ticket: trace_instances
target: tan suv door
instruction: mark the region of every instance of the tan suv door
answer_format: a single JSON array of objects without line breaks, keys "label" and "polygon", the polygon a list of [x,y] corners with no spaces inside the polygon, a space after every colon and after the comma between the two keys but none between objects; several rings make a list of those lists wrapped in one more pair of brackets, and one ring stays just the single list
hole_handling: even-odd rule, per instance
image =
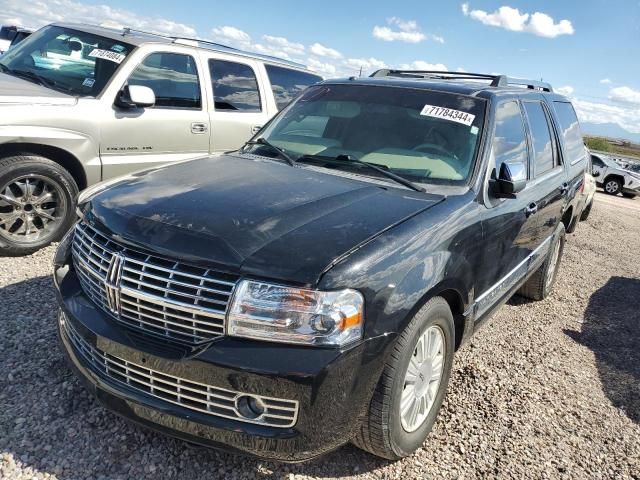
[{"label": "tan suv door", "polygon": [[208,98],[210,106],[210,115],[212,127],[211,138],[211,151],[216,152],[232,150],[239,148],[262,126],[277,112],[271,91],[262,75],[259,63],[250,59],[229,58],[212,55],[205,55]]},{"label": "tan suv door", "polygon": [[191,158],[207,154],[209,150],[209,116],[205,106],[201,77],[195,57],[191,54],[172,52],[154,52],[146,56],[127,78],[128,85],[143,85],[152,89],[157,97],[154,107],[126,109],[114,105],[101,127],[100,153],[103,167],[103,179],[109,178],[159,164]]}]

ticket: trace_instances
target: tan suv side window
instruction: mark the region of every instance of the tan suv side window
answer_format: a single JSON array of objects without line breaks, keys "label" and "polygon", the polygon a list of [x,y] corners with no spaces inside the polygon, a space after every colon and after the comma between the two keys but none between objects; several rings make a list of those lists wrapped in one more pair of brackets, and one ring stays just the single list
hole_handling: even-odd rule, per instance
[{"label": "tan suv side window", "polygon": [[178,108],[201,109],[201,96],[197,70],[194,58],[189,55],[164,52],[166,53],[151,53],[132,73],[128,81],[128,85],[138,85],[150,87],[155,92],[156,100],[154,108]]},{"label": "tan suv side window", "polygon": [[214,97],[214,107],[216,111],[253,112],[261,112],[262,108],[260,95],[256,75],[252,68],[248,65],[229,61],[217,60],[210,59],[209,66]]}]

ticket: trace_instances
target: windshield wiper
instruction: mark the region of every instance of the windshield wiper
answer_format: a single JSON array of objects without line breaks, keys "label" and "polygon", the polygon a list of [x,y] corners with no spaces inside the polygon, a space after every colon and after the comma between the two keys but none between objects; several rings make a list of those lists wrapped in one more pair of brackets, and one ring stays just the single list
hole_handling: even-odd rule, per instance
[{"label": "windshield wiper", "polygon": [[34,72],[23,70],[16,70],[8,69],[8,72],[20,77],[30,80],[34,81],[42,86],[51,87],[55,86],[55,82],[49,80],[34,73]]},{"label": "windshield wiper", "polygon": [[[389,171],[380,166],[370,163],[362,161],[347,154],[340,154],[331,160],[355,164],[363,166],[375,171],[384,176],[410,189],[421,192],[425,192],[425,189],[400,176]],[[317,160],[321,159],[310,155],[305,155],[298,159],[299,160],[306,158]]]},{"label": "windshield wiper", "polygon": [[264,138],[261,137],[255,140],[251,140],[246,142],[243,147],[255,145],[265,146],[269,148],[275,152],[291,166],[296,166],[296,161],[282,149],[276,146]]}]

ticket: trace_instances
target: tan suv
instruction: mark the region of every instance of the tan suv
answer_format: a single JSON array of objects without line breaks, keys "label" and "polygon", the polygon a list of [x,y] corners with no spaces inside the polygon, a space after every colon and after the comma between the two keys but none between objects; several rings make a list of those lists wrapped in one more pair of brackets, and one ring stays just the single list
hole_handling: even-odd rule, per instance
[{"label": "tan suv", "polygon": [[52,24],[38,31],[0,58],[0,251],[6,255],[18,255],[32,252],[60,238],[71,224],[77,192],[96,182],[144,168],[238,148],[254,134],[278,111],[308,86],[322,80],[303,65],[272,57],[253,54],[210,42],[161,36],[127,29],[121,30],[73,24]]}]

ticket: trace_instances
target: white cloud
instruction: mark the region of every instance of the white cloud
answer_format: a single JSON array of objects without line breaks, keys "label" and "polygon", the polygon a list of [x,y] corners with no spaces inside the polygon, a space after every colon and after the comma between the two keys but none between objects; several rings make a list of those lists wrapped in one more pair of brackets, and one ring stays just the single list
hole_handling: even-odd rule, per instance
[{"label": "white cloud", "polygon": [[571,96],[575,90],[572,86],[566,86],[555,88],[555,91],[562,95],[569,96]]},{"label": "white cloud", "polygon": [[326,47],[319,43],[315,43],[310,46],[310,51],[314,54],[323,57],[328,57],[336,59],[342,58],[342,54],[336,50],[328,47]]},{"label": "white cloud", "polygon": [[117,28],[128,27],[175,36],[194,37],[197,31],[191,26],[160,17],[139,15],[124,9],[114,8],[104,4],[90,5],[71,0],[55,0],[26,2],[21,0],[1,0],[0,5],[0,23],[19,23],[26,26],[36,28],[54,22],[73,22],[87,24],[99,24]]},{"label": "white cloud", "polygon": [[363,73],[368,72],[370,73],[374,70],[382,69],[383,68],[387,68],[387,64],[383,61],[372,57],[369,58],[350,58],[345,61],[345,65],[357,71],[359,71],[362,67]]},{"label": "white cloud", "polygon": [[631,88],[626,86],[622,86],[620,87],[616,87],[611,89],[609,93],[609,99],[619,102],[640,105],[640,91]]},{"label": "white cloud", "polygon": [[462,8],[463,14],[486,25],[497,27],[512,31],[531,33],[538,36],[549,38],[554,38],[561,35],[570,35],[574,33],[574,29],[572,23],[568,20],[564,19],[556,23],[552,17],[545,13],[537,12],[532,14],[526,13],[521,13],[519,9],[508,6],[501,6],[495,11],[491,13],[479,9],[471,10],[468,3],[463,3]]},{"label": "white cloud", "polygon": [[387,19],[387,26],[374,26],[372,33],[374,37],[389,42],[396,41],[400,41],[408,43],[418,43],[430,39],[439,43],[444,43],[444,38],[437,35],[423,33],[415,20],[406,20],[396,17],[391,17]]},{"label": "white cloud", "polygon": [[215,40],[226,43],[234,44],[235,45],[239,44],[244,45],[250,43],[251,39],[250,35],[243,31],[235,27],[229,26],[214,27],[211,33]]},{"label": "white cloud", "polygon": [[400,69],[407,70],[414,70],[437,71],[448,71],[447,66],[441,63],[434,64],[421,60],[417,60],[410,63],[400,65]]},{"label": "white cloud", "polygon": [[283,37],[274,36],[268,35],[263,35],[263,40],[273,48],[277,48],[289,54],[294,55],[303,55],[305,52],[305,48],[303,44],[289,41],[289,40]]},{"label": "white cloud", "polygon": [[614,123],[633,133],[640,133],[640,109],[581,100],[573,97],[572,102],[578,115],[580,121],[598,124]]},{"label": "white cloud", "polygon": [[601,82],[598,83],[605,84],[611,84],[612,82],[609,78],[605,78],[599,81]]},{"label": "white cloud", "polygon": [[307,65],[314,71],[326,78],[330,78],[339,76],[343,76],[338,73],[336,66],[330,63],[326,63],[314,58],[309,58],[307,61]]}]

